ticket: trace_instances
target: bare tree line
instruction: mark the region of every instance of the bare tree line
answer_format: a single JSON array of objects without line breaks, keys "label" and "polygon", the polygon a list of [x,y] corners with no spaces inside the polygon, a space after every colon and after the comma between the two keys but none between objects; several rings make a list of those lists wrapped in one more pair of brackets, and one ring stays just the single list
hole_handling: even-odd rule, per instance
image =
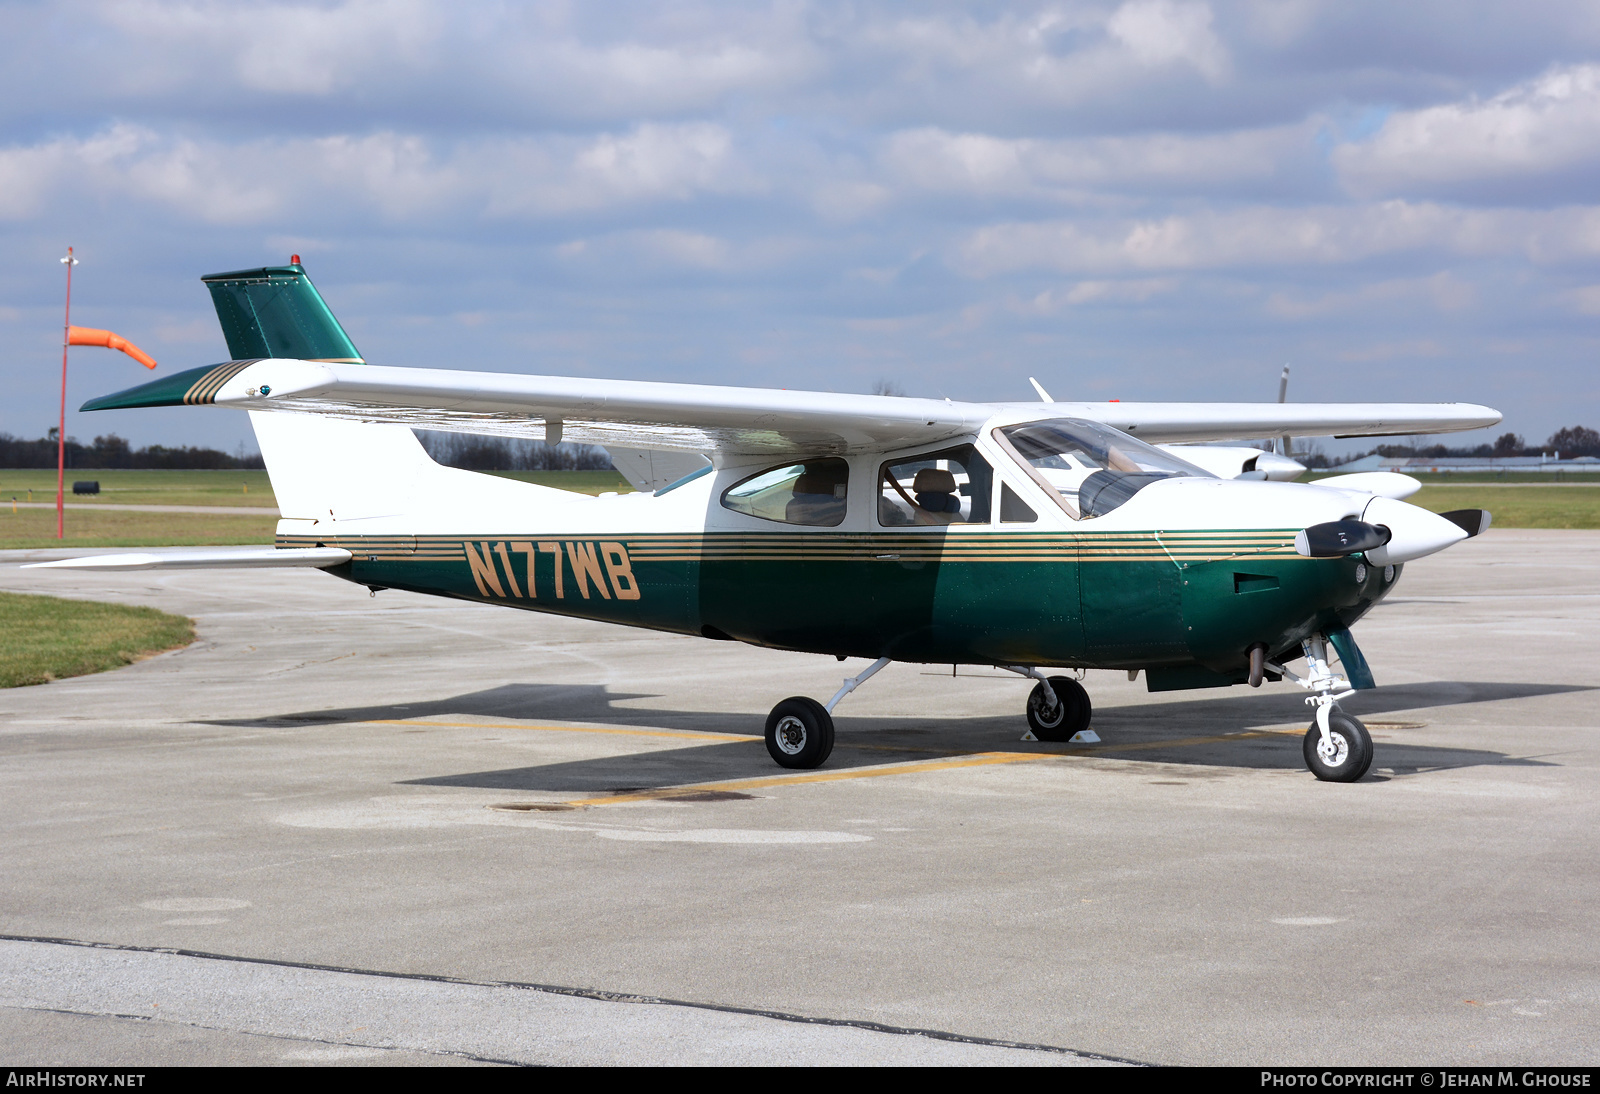
[{"label": "bare tree line", "polygon": [[609,470],[613,467],[610,457],[602,447],[571,443],[551,445],[541,441],[439,431],[415,430],[416,435],[431,458],[443,465],[474,471],[542,471]]}]

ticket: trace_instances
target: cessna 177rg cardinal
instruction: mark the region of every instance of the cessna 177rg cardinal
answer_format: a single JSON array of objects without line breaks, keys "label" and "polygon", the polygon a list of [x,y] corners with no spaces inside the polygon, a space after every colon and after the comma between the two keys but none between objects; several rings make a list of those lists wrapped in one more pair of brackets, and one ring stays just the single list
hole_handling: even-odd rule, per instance
[{"label": "cessna 177rg cardinal", "polygon": [[[1287,679],[1307,689],[1314,714],[1302,751],[1318,779],[1355,781],[1373,761],[1371,737],[1337,700],[1374,682],[1349,628],[1394,588],[1404,564],[1484,531],[1490,515],[1475,509],[1439,515],[1401,501],[1418,484],[1395,474],[1346,475],[1306,484],[1270,480],[1292,461],[1252,449],[1193,445],[1266,436],[1425,434],[1492,426],[1501,415],[1480,405],[1058,402],[996,403],[388,367],[366,364],[295,258],[289,265],[206,276],[232,358],[90,401],[83,410],[211,404],[248,409],[282,513],[274,547],[70,559],[44,565],[108,570],[206,566],[310,566],[373,589],[393,588],[873,662],[826,703],[800,696],[778,702],[766,721],[766,747],[780,766],[818,767],[834,746],[832,712],[843,697],[890,661],[997,666],[1035,679],[1025,716],[1037,739],[1065,742],[1088,728],[1092,703],[1082,685],[1045,667],[1142,671],[1152,692]],[[425,454],[413,427],[603,444],[638,493],[595,497],[439,466]]]}]

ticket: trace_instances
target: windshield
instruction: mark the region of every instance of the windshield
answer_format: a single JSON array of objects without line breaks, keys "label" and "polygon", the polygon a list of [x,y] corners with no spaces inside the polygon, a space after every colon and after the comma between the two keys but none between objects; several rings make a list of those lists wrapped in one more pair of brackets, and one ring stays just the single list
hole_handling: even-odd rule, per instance
[{"label": "windshield", "polygon": [[995,437],[1027,467],[1034,478],[1060,500],[1074,520],[1100,516],[1118,507],[1151,482],[1179,476],[1210,477],[1209,473],[1169,453],[1103,424],[1071,419],[1056,419],[995,429]]}]

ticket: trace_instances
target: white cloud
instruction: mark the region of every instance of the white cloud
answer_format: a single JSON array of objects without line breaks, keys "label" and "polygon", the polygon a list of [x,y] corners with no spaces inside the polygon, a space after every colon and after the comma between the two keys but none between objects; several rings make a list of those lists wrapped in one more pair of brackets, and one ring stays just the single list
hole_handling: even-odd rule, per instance
[{"label": "white cloud", "polygon": [[730,249],[724,240],[703,233],[666,229],[651,230],[624,234],[610,240],[637,254],[644,254],[672,265],[704,269],[720,269],[730,265]]},{"label": "white cloud", "polygon": [[1156,296],[1174,291],[1180,283],[1175,278],[1144,278],[1146,279],[1092,280],[1080,281],[1064,288],[1046,290],[1027,301],[1021,310],[1038,314],[1054,314],[1066,308],[1094,304],[1136,304],[1146,302]]},{"label": "white cloud", "polygon": [[0,219],[22,220],[37,214],[49,205],[73,193],[95,195],[115,201],[151,202],[183,210],[195,221],[215,223],[251,222],[276,209],[282,191],[261,174],[235,170],[237,165],[211,148],[187,139],[163,139],[150,129],[128,125],[117,125],[85,139],[61,138],[29,146],[0,148]]},{"label": "white cloud", "polygon": [[1210,80],[1217,80],[1226,75],[1228,68],[1227,52],[1211,27],[1213,16],[1208,4],[1167,0],[1129,0],[1114,13],[1106,25],[1109,35],[1123,46],[1142,64],[1153,67],[1182,63],[1191,65]]},{"label": "white cloud", "polygon": [[824,220],[836,223],[849,223],[879,211],[886,206],[893,196],[891,188],[876,182],[844,180],[830,177],[813,186],[810,193],[811,206]]},{"label": "white cloud", "polygon": [[603,133],[589,138],[535,137],[483,138],[441,147],[419,136],[387,132],[368,135],[256,140],[239,143],[166,138],[147,128],[119,125],[85,139],[62,138],[36,145],[0,149],[0,218],[20,221],[73,194],[118,204],[154,204],[187,221],[216,224],[253,224],[283,217],[318,220],[333,212],[362,221],[403,221],[423,216],[539,217],[686,200],[704,192],[728,192],[758,185],[735,161],[728,132],[712,123],[646,124],[622,134]]},{"label": "white cloud", "polygon": [[176,3],[157,0],[136,0],[130,3],[107,3],[95,7],[106,28],[118,31],[129,40],[127,72],[135,85],[150,88],[185,83],[208,72],[212,83],[229,72],[240,87],[284,95],[324,95],[360,84],[377,66],[410,70],[422,63],[442,37],[449,12],[424,0],[353,0],[329,5],[285,4]]},{"label": "white cloud", "polygon": [[1526,179],[1579,167],[1600,168],[1600,65],[1589,64],[1556,68],[1483,101],[1476,99],[1391,115],[1371,139],[1335,148],[1332,159],[1346,185],[1355,193],[1367,195],[1447,189],[1485,180]]},{"label": "white cloud", "polygon": [[1589,285],[1570,290],[1562,295],[1563,302],[1579,313],[1592,316],[1600,316],[1600,285]]},{"label": "white cloud", "polygon": [[990,19],[956,11],[883,18],[869,11],[852,24],[830,29],[850,46],[840,59],[872,87],[862,104],[890,115],[925,117],[1002,116],[1020,111],[1047,125],[1059,125],[1063,108],[1081,112],[1076,119],[1097,127],[1109,115],[1130,112],[1160,115],[1167,97],[1150,90],[1165,85],[1192,86],[1196,74],[1209,83],[1221,82],[1232,71],[1228,49],[1212,26],[1213,15],[1208,4],[1167,0],[1131,0],[1112,10],[1095,3],[1059,3],[1010,8]]},{"label": "white cloud", "polygon": [[1566,208],[1548,211],[1468,210],[1435,204],[1392,201],[1360,206],[1262,207],[1205,211],[1138,220],[1012,222],[985,227],[967,236],[953,260],[965,273],[980,277],[1028,269],[1091,273],[1148,270],[1197,270],[1259,267],[1339,265],[1412,252],[1517,258],[1538,262],[1591,261],[1600,254],[1600,206]]},{"label": "white cloud", "polygon": [[579,184],[593,183],[600,189],[623,200],[669,196],[680,200],[698,189],[716,188],[729,165],[731,137],[723,127],[707,123],[694,123],[676,126],[642,125],[625,136],[603,135],[576,156],[574,175]]},{"label": "white cloud", "polygon": [[333,99],[348,95],[370,104],[426,101],[455,112],[468,104],[505,112],[595,119],[651,117],[714,105],[723,95],[782,87],[803,79],[817,67],[817,53],[791,11],[721,13],[683,8],[669,15],[624,11],[595,15],[555,2],[473,7],[428,0],[347,0],[327,4],[136,1],[78,4],[80,19],[100,26],[102,35],[81,44],[90,55],[109,46],[117,63],[95,78],[131,95],[217,94],[220,89],[235,89],[279,99]]},{"label": "white cloud", "polygon": [[782,266],[815,249],[815,242],[799,236],[773,234],[750,238],[729,238],[704,232],[672,228],[653,228],[619,231],[567,241],[553,248],[554,253],[566,262],[583,264],[592,269],[625,268],[634,276],[644,268],[713,271],[727,273],[762,271]]},{"label": "white cloud", "polygon": [[1398,308],[1413,309],[1419,304],[1442,313],[1461,313],[1479,302],[1479,294],[1474,286],[1446,271],[1423,278],[1385,280],[1336,291],[1313,293],[1278,290],[1270,293],[1265,302],[1265,310],[1270,315],[1293,320],[1338,315],[1372,315],[1376,310]]},{"label": "white cloud", "polygon": [[1113,188],[1121,192],[1177,187],[1188,191],[1230,183],[1257,184],[1308,162],[1312,158],[1315,122],[1297,125],[1198,135],[1164,133],[1077,139],[1002,138],[978,133],[954,133],[931,127],[899,131],[885,140],[881,161],[901,185],[932,190],[1012,196]]}]

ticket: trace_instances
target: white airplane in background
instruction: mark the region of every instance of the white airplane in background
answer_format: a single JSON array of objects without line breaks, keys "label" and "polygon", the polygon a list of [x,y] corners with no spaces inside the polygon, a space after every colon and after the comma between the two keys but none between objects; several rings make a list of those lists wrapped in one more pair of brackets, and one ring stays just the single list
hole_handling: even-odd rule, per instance
[{"label": "white airplane in background", "polygon": [[[1302,751],[1318,779],[1355,781],[1373,761],[1371,737],[1337,700],[1374,682],[1349,628],[1396,585],[1403,564],[1482,532],[1490,517],[1480,509],[1439,515],[1402,502],[1417,481],[1388,473],[1336,476],[1313,485],[1269,480],[1304,468],[1274,453],[1193,445],[1274,435],[1357,436],[1440,433],[1495,425],[1499,412],[1471,404],[1054,402],[994,403],[376,366],[365,363],[295,259],[288,265],[206,276],[232,358],[88,402],[84,410],[206,404],[248,409],[282,514],[274,547],[74,558],[45,566],[111,570],[184,567],[311,566],[374,589],[395,588],[790,650],[873,660],[826,704],[801,696],[778,702],[766,721],[766,747],[779,765],[806,768],[824,763],[834,743],[832,712],[842,698],[891,661],[999,666],[1036,680],[1025,713],[1036,738],[1064,742],[1087,730],[1092,706],[1082,685],[1045,667],[1141,670],[1152,692],[1288,679],[1307,689],[1315,712]],[[412,428],[602,444],[639,493],[593,497],[439,465],[426,455]]]}]

